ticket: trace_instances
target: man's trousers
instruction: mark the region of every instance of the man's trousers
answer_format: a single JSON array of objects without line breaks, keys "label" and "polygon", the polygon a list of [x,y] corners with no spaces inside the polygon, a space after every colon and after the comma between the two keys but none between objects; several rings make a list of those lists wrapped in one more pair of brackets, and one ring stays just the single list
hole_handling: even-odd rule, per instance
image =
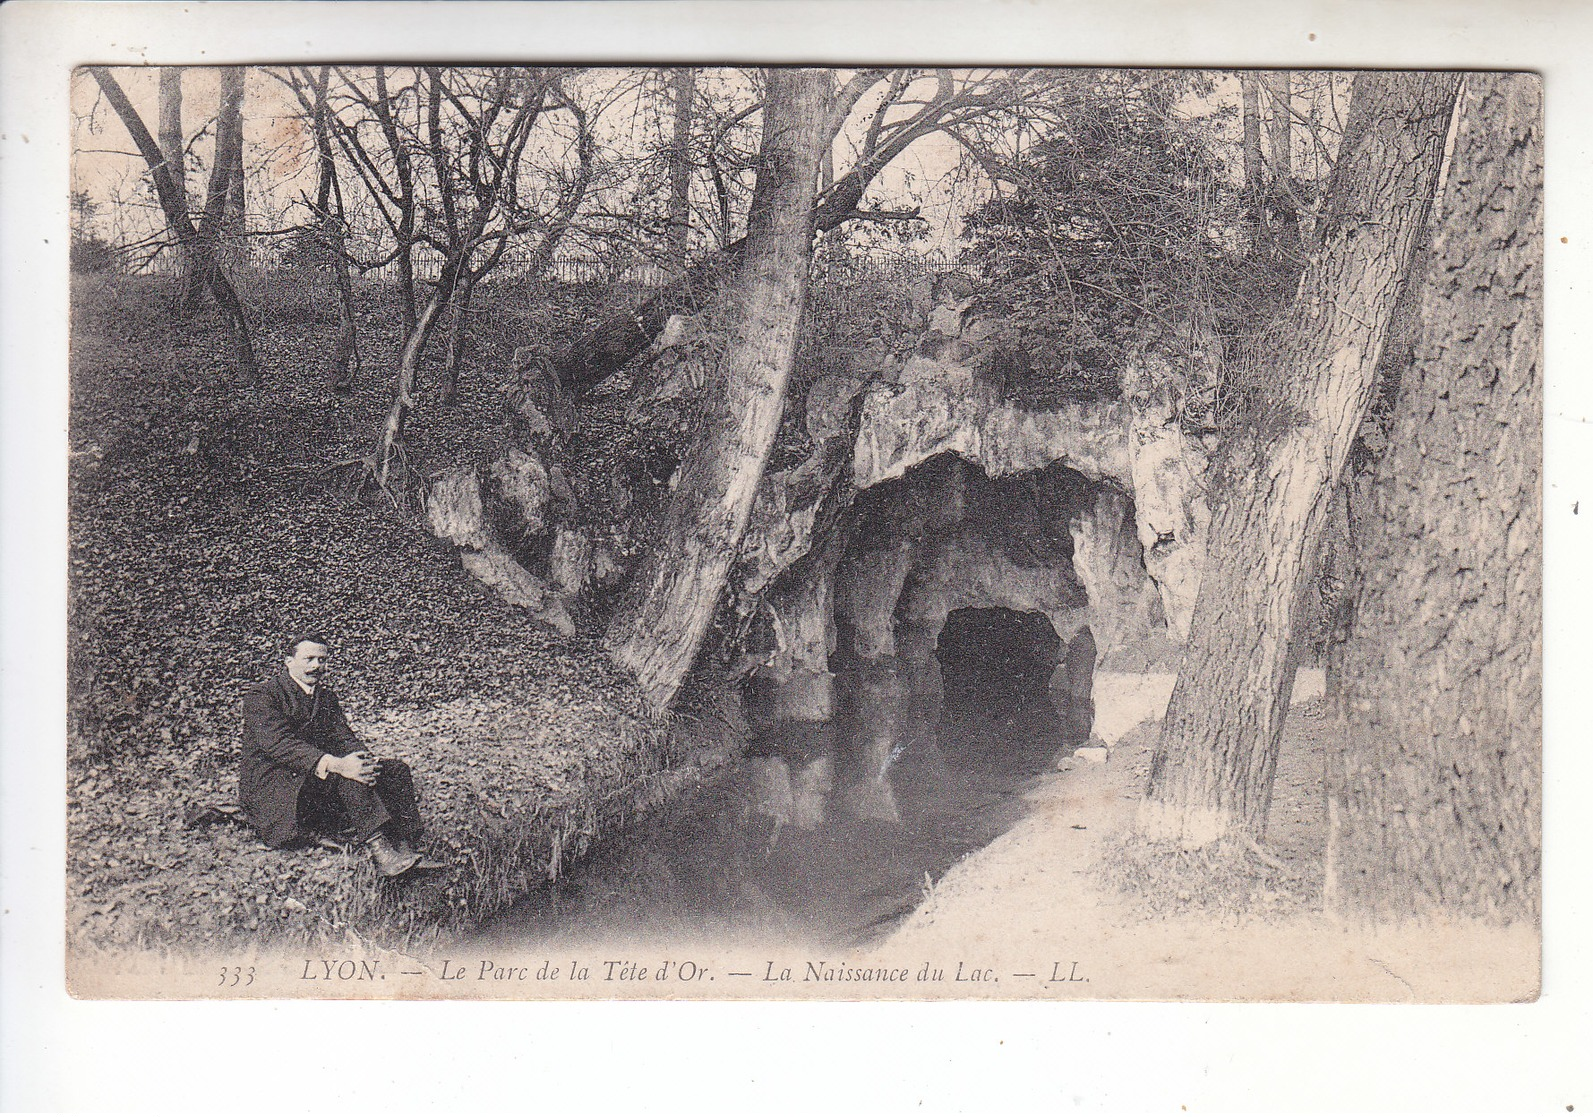
[{"label": "man's trousers", "polygon": [[364,843],[385,826],[389,837],[396,841],[418,842],[422,829],[411,771],[403,761],[385,759],[380,761],[376,782],[370,786],[331,772],[323,780],[310,775],[299,794],[297,815],[301,828],[335,834],[351,828],[355,842]]}]

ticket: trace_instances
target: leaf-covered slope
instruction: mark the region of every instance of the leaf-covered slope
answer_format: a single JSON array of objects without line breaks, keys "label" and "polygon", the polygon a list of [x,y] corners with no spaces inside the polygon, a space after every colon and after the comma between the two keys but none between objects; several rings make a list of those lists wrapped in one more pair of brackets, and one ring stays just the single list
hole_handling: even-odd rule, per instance
[{"label": "leaf-covered slope", "polygon": [[[497,903],[592,832],[598,819],[663,762],[660,732],[643,719],[633,691],[589,638],[564,639],[540,629],[465,576],[452,553],[388,509],[351,503],[338,492],[333,464],[363,454],[384,400],[398,317],[372,293],[362,308],[363,377],[353,397],[334,396],[319,383],[320,356],[329,330],[292,288],[256,294],[265,388],[241,393],[227,386],[221,324],[202,319],[185,327],[166,320],[151,284],[125,280],[80,286],[74,316],[71,435],[69,832],[70,918],[92,941],[188,943],[269,932],[300,936],[344,925],[376,932],[450,924]],[[333,640],[335,682],[356,727],[381,753],[407,759],[418,772],[435,855],[450,867],[424,885],[378,890],[366,869],[331,851],[273,853],[231,824],[184,831],[186,808],[235,802],[242,690],[280,667],[280,637],[299,627],[322,627]],[[447,411],[424,399],[412,451],[421,467],[489,449],[499,416],[486,343],[460,403]]]}]

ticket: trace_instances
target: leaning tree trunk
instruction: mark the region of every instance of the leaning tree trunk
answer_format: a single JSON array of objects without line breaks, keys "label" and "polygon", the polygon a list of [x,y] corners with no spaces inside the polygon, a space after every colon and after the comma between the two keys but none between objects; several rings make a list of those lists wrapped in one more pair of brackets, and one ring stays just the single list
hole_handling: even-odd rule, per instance
[{"label": "leaning tree trunk", "polygon": [[[119,116],[149,168],[156,194],[169,228],[185,248],[194,269],[210,277],[211,287],[233,323],[234,383],[246,386],[258,382],[258,370],[243,309],[225,273],[216,267],[205,238],[195,229],[188,211],[185,197],[167,165],[166,156],[120,85],[105,67],[88,67],[90,72]],[[226,75],[231,71],[223,69],[223,99],[227,93]]]},{"label": "leaning tree trunk", "polygon": [[826,119],[832,80],[828,71],[770,69],[759,167],[741,272],[729,302],[727,347],[716,369],[717,392],[707,406],[700,435],[682,465],[660,539],[637,571],[636,597],[622,608],[609,629],[608,642],[616,661],[635,675],[655,710],[669,707],[702,644],[742,537],[780,422],[807,290],[813,235],[813,202],[820,151],[827,141]]},{"label": "leaning tree trunk", "polygon": [[1338,667],[1343,689],[1335,710],[1342,748],[1329,758],[1329,904],[1343,912],[1385,919],[1441,912],[1501,919],[1536,919],[1540,913],[1541,801],[1541,419],[1543,158],[1539,78],[1522,75],[1470,75],[1443,206],[1444,218],[1422,293],[1420,338],[1402,382],[1391,444],[1376,466],[1369,511],[1357,548],[1363,575]]},{"label": "leaning tree trunk", "polygon": [[1257,407],[1250,436],[1235,435],[1213,475],[1222,479],[1209,531],[1206,564],[1181,671],[1153,760],[1141,824],[1149,834],[1197,847],[1232,834],[1253,837],[1264,832],[1282,724],[1295,672],[1291,646],[1329,502],[1374,389],[1376,369],[1392,311],[1429,212],[1457,86],[1456,75],[1367,73],[1357,77],[1347,132],[1357,140],[1339,156],[1327,191],[1328,213],[1322,246],[1304,274],[1295,306],[1278,339],[1278,398]]},{"label": "leaning tree trunk", "polygon": [[449,305],[461,263],[457,258],[446,263],[436,287],[406,340],[400,355],[392,403],[381,427],[370,463],[371,480],[397,502],[409,475],[404,437],[408,418],[414,406],[414,396],[420,364],[430,335],[443,311]]}]

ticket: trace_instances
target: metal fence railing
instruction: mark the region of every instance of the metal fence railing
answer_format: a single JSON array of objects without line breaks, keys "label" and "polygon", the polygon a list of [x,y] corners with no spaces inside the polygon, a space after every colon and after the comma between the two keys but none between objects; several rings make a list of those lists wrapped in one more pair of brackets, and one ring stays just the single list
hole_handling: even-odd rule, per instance
[{"label": "metal fence railing", "polygon": [[[484,280],[489,283],[523,283],[539,273],[541,280],[567,285],[604,286],[623,285],[645,289],[659,289],[670,283],[671,271],[662,264],[646,259],[561,258],[545,264],[529,253],[508,252]],[[932,278],[952,271],[973,276],[977,269],[938,251],[929,253],[895,252],[858,253],[815,260],[814,281],[842,286],[873,280],[909,284],[920,277]],[[315,283],[324,270],[296,261],[271,245],[250,242],[222,249],[227,263],[267,276],[290,275]],[[126,274],[171,275],[178,269],[176,253],[163,250],[136,258],[121,256],[119,269]],[[445,262],[440,254],[425,248],[416,252],[412,266],[416,280],[436,283]],[[388,261],[377,267],[355,270],[355,274],[372,283],[396,283],[401,269],[396,261]]]}]

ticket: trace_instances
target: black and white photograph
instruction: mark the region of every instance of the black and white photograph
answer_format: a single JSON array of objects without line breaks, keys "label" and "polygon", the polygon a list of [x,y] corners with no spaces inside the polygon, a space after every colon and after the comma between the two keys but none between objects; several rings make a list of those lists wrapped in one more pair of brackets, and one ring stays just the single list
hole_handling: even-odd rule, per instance
[{"label": "black and white photograph", "polygon": [[[939,49],[727,50],[720,40],[506,40],[490,51],[342,34],[208,49],[200,20],[178,38],[108,42],[58,70],[55,212],[40,249],[59,262],[61,367],[34,366],[59,397],[61,435],[29,460],[63,527],[35,538],[60,582],[59,686],[7,691],[8,720],[31,692],[61,728],[30,745],[64,782],[25,785],[36,832],[59,831],[59,913],[30,910],[60,946],[31,976],[77,1003],[200,1014],[205,1002],[363,1002],[359,1010],[537,1013],[741,1011],[763,1001],[905,1013],[933,1001],[1066,1014],[1074,1031],[1140,1004],[1484,1007],[1520,1015],[1557,993],[1546,940],[1573,850],[1550,824],[1565,722],[1545,705],[1545,643],[1566,687],[1563,579],[1582,494],[1556,461],[1570,435],[1551,334],[1571,321],[1556,253],[1571,251],[1555,80],[1519,54],[1404,51],[1169,51]],[[657,27],[661,3],[526,6],[545,25],[602,9]],[[421,4],[354,8],[435,22],[441,6]],[[28,591],[7,575],[8,647]],[[486,32],[521,8],[468,5]],[[6,535],[31,521],[8,494]]]},{"label": "black and white photograph", "polygon": [[68,871],[71,986],[83,995],[160,995],[907,997],[1509,1000],[1536,992],[1540,898],[1542,95],[1536,75],[1489,72],[1020,68],[353,65],[82,67],[73,74]]}]

